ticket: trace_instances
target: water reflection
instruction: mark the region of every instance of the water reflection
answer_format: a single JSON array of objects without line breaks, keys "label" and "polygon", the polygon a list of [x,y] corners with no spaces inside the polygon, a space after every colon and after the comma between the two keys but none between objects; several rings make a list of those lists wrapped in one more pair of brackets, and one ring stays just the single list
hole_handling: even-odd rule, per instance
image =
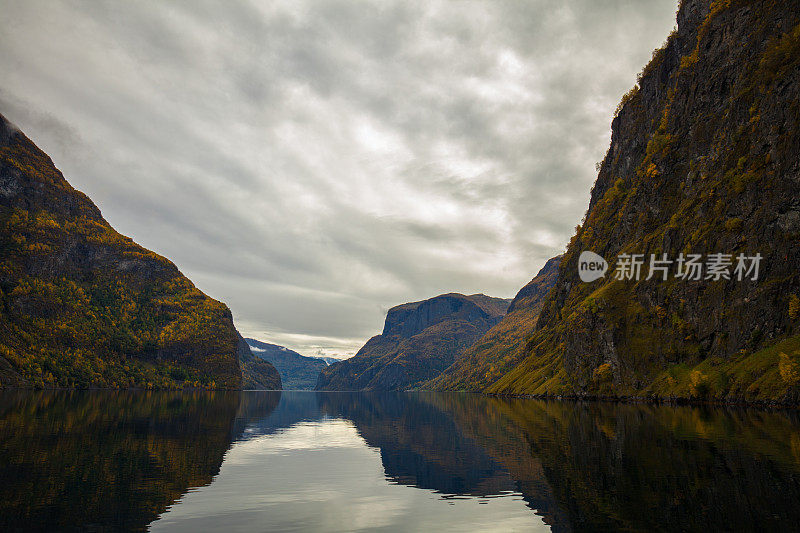
[{"label": "water reflection", "polygon": [[[502,462],[519,484],[520,489],[535,507],[535,488],[545,479],[565,514],[564,528],[579,529],[668,531],[727,530],[794,530],[800,518],[800,477],[800,448],[800,422],[795,412],[770,412],[754,410],[585,403],[581,404],[516,400],[485,399],[484,415],[465,408],[463,403],[446,397],[430,397],[431,401],[474,428],[468,433]],[[484,424],[493,417],[499,423]]]},{"label": "water reflection", "polygon": [[418,393],[282,393],[19,392],[0,394],[0,530],[141,529],[194,531],[198,528],[331,531],[382,528],[393,530],[603,530],[794,529],[800,518],[800,422],[796,412],[497,399],[473,395]]},{"label": "water reflection", "polygon": [[322,411],[329,416],[352,421],[367,444],[380,450],[381,460],[386,477],[392,482],[430,490],[447,495],[491,496],[514,492],[517,487],[508,472],[481,447],[465,436],[448,413],[421,400],[425,395],[388,392],[371,394],[366,396],[347,393],[320,393],[319,398]]},{"label": "water reflection", "polygon": [[437,529],[445,531],[515,531],[547,528],[543,522],[530,512],[502,466],[460,435],[451,418],[434,407],[406,394],[369,394],[284,392],[277,407],[266,417],[254,416],[239,440],[234,442],[214,483],[191,491],[151,526],[154,531],[196,531],[201,528],[240,531],[344,531],[381,529],[409,531]]},{"label": "water reflection", "polygon": [[123,392],[8,392],[0,395],[0,530],[48,531],[80,528],[98,530],[141,530],[161,513],[189,487],[208,484],[218,472],[224,455],[230,444],[240,397],[234,393]]}]

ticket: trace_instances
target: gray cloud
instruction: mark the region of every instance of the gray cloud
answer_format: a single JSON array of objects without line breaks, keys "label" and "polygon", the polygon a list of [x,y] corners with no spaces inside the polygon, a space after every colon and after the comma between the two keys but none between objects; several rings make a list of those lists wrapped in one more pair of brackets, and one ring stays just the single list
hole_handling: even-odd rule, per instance
[{"label": "gray cloud", "polygon": [[242,332],[307,352],[350,353],[381,328],[383,313],[392,305],[453,291],[511,297],[549,257],[562,251],[586,208],[595,165],[607,149],[612,109],[673,26],[676,0],[433,2],[300,1],[296,2],[147,2],[0,0],[0,110],[47,151],[75,187],[89,194],[116,229],[171,259],[205,292],[228,303]]}]

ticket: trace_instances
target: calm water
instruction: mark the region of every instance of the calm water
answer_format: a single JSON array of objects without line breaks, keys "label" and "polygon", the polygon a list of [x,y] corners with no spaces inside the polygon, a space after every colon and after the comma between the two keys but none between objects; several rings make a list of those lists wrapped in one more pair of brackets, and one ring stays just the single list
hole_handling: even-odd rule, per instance
[{"label": "calm water", "polygon": [[0,531],[31,530],[277,531],[422,530],[444,531],[701,530],[793,530],[800,524],[800,422],[796,412],[507,400],[456,394],[280,393],[18,392],[0,394]]}]

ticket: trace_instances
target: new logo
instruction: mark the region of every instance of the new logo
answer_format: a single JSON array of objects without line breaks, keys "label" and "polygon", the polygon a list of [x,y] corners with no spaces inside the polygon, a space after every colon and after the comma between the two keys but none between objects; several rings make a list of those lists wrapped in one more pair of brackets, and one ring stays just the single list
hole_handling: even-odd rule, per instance
[{"label": "new logo", "polygon": [[579,255],[578,268],[579,276],[582,282],[591,282],[604,276],[604,275],[608,269],[608,264],[604,258],[597,254],[591,251],[584,251]]}]

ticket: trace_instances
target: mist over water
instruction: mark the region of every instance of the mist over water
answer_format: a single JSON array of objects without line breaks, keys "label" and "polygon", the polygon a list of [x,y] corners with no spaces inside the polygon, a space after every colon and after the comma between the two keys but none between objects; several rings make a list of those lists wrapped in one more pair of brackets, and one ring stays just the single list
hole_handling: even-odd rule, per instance
[{"label": "mist over water", "polygon": [[631,529],[648,530],[792,529],[800,517],[800,420],[795,412],[713,408],[510,400],[473,395],[438,393],[192,392],[72,392],[3,392],[0,406],[0,530],[104,529],[195,531],[199,528],[232,531],[338,531],[368,529],[412,531]]}]

